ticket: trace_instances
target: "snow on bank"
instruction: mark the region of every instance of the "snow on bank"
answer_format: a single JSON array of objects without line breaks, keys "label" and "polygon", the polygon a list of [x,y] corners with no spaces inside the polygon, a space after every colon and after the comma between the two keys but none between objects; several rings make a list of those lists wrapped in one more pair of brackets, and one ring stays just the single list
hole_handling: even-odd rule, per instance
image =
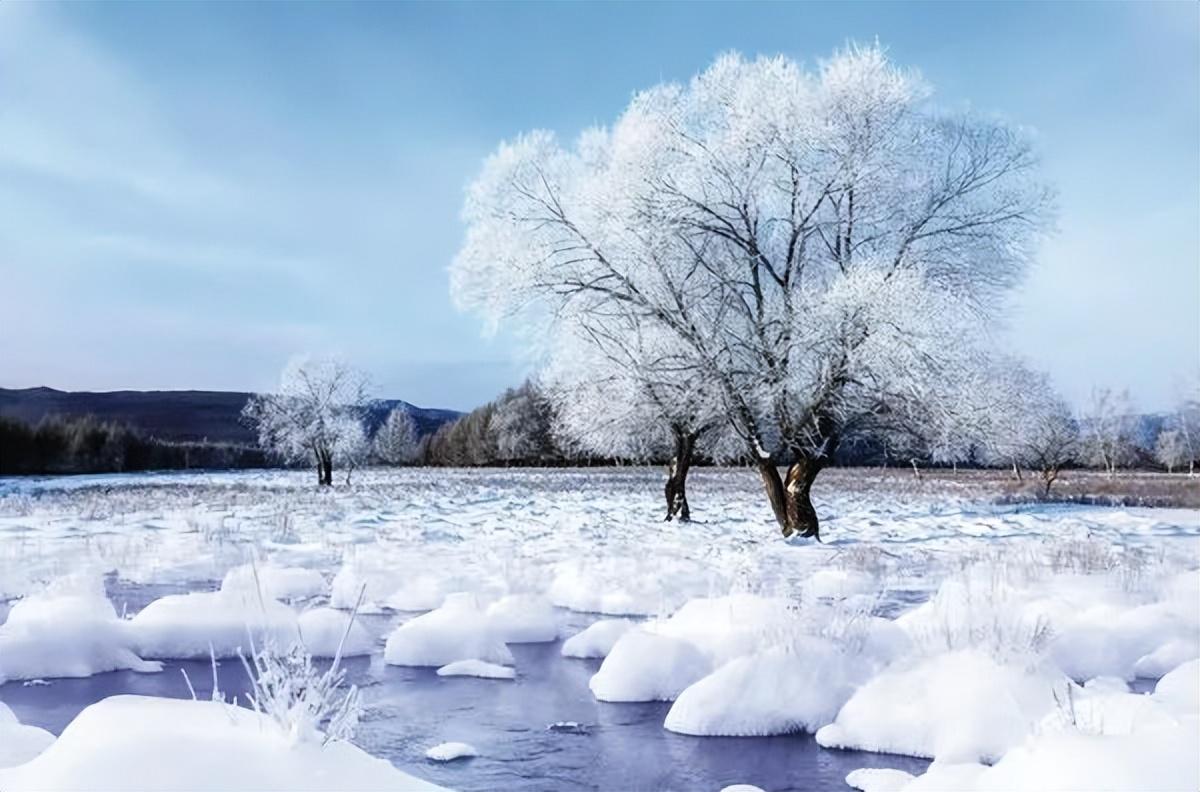
[{"label": "snow on bank", "polygon": [[502,665],[512,665],[514,661],[510,651],[490,619],[478,607],[473,595],[462,593],[449,595],[440,608],[416,617],[397,627],[387,639],[384,654],[385,662],[392,665],[411,666],[444,666],[462,660],[477,660]]},{"label": "snow on bank", "polygon": [[0,701],[0,769],[22,764],[29,761],[41,753],[55,741],[54,735],[48,731],[34,726],[21,724],[10,708]]},{"label": "snow on bank", "polygon": [[847,748],[932,758],[945,762],[988,761],[996,759],[1025,738],[1032,726],[1055,707],[1054,691],[1066,689],[1067,679],[1052,669],[1001,664],[985,653],[972,648],[944,653],[884,671],[856,691],[837,714],[835,721],[816,732],[817,743],[825,747]]},{"label": "snow on bank", "polygon": [[589,687],[598,700],[611,702],[671,701],[690,685],[709,674],[713,664],[696,646],[687,640],[650,632],[639,628],[627,632],[619,638],[597,672],[590,680]]},{"label": "snow on bank", "polygon": [[324,577],[315,570],[299,567],[282,567],[271,565],[263,565],[259,566],[243,565],[230,570],[223,579],[221,589],[255,590],[257,584],[265,597],[280,600],[298,600],[319,596],[325,593],[326,585]]},{"label": "snow on bank", "polygon": [[257,713],[221,703],[122,695],[105,699],[84,709],[49,747],[26,764],[0,770],[0,787],[7,792],[76,792],[89,789],[138,792],[226,792],[233,789],[287,792],[326,792],[331,789],[435,791],[441,788],[409,775],[345,742],[294,742],[269,719]]},{"label": "snow on bank", "polygon": [[169,595],[153,601],[129,622],[136,646],[141,656],[164,659],[201,659],[210,657],[210,652],[219,659],[233,657],[242,649],[248,654],[251,641],[258,647],[269,643],[282,649],[294,645],[300,637],[297,615],[290,607],[259,592],[252,579],[241,575],[231,575],[225,579],[219,591]]},{"label": "snow on bank", "polygon": [[316,608],[303,612],[298,619],[298,628],[301,640],[308,653],[317,658],[333,658],[340,647],[342,657],[369,655],[375,647],[375,641],[368,631],[357,621],[351,622],[351,617],[346,612],[329,608]]},{"label": "snow on bank", "polygon": [[1200,661],[1190,661],[1161,678],[1153,695],[1133,695],[1108,681],[1065,690],[1051,713],[1025,738],[990,767],[980,763],[935,761],[923,775],[914,777],[899,770],[858,769],[847,776],[847,784],[864,792],[916,792],[932,790],[1033,792],[1048,789],[1109,791],[1150,789],[1180,792],[1200,788],[1200,718]]},{"label": "snow on bank", "polygon": [[830,641],[816,637],[796,639],[790,646],[774,648],[733,660],[683,690],[667,714],[664,725],[667,730],[685,734],[709,736],[763,736],[815,730],[833,719],[865,672],[862,664],[846,654]]},{"label": "snow on bank", "polygon": [[635,626],[634,622],[623,619],[601,619],[564,641],[561,650],[562,656],[573,658],[603,658],[608,655],[619,638]]},{"label": "snow on bank", "polygon": [[555,641],[558,637],[558,620],[551,603],[543,597],[529,594],[509,594],[487,608],[486,617],[505,643],[538,643]]},{"label": "snow on bank", "polygon": [[118,618],[112,603],[106,598],[101,580],[96,576],[78,575],[57,580],[41,592],[20,600],[13,605],[4,624],[0,626],[0,682],[50,677],[84,677],[115,670],[160,671],[161,664],[143,660],[135,650],[135,637],[130,624]]}]

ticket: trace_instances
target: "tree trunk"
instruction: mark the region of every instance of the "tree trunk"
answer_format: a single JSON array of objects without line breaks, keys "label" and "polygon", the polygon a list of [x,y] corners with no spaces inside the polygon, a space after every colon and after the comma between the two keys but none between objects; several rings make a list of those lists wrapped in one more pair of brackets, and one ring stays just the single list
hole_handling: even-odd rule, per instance
[{"label": "tree trunk", "polygon": [[919,467],[918,462],[916,458],[911,458],[910,462],[915,476],[918,481],[922,481],[922,474]]},{"label": "tree trunk", "polygon": [[327,452],[319,452],[319,484],[322,486],[332,486],[332,455]]},{"label": "tree trunk", "polygon": [[758,466],[773,512],[785,538],[796,534],[806,538],[811,537],[820,541],[818,517],[811,503],[810,496],[811,485],[824,465],[824,460],[806,456],[799,456],[796,462],[789,466],[785,476],[781,478],[777,467],[769,460],[759,460]]},{"label": "tree trunk", "polygon": [[686,480],[693,457],[695,442],[699,433],[689,433],[676,429],[674,433],[674,455],[668,469],[668,476],[665,486],[665,495],[667,506],[666,522],[677,516],[681,522],[690,522],[690,511],[686,494]]},{"label": "tree trunk", "polygon": [[1051,466],[1042,470],[1043,488],[1043,498],[1048,500],[1052,485],[1057,478],[1059,472],[1057,466]]},{"label": "tree trunk", "polygon": [[1019,482],[1023,482],[1023,478],[1020,467],[1015,458],[1012,462],[1012,468],[1015,479]]}]

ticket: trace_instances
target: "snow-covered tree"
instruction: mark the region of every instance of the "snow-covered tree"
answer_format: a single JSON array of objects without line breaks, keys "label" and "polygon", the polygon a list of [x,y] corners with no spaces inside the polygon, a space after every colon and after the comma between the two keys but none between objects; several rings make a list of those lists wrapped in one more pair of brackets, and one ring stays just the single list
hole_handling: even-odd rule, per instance
[{"label": "snow-covered tree", "polygon": [[554,407],[556,431],[568,446],[586,454],[633,459],[670,459],[664,491],[667,506],[666,519],[690,520],[690,509],[686,488],[687,477],[697,451],[717,459],[730,453],[720,442],[727,438],[720,409],[720,397],[711,384],[674,349],[678,341],[651,323],[639,323],[636,317],[604,315],[601,321],[589,316],[578,316],[572,325],[561,325],[539,383]]},{"label": "snow-covered tree", "polygon": [[333,463],[345,472],[345,484],[350,485],[353,471],[368,462],[372,451],[372,445],[364,427],[363,416],[346,412],[336,418],[336,427],[333,451]]},{"label": "snow-covered tree", "polygon": [[1090,404],[1082,421],[1084,454],[1091,464],[1101,467],[1111,476],[1115,475],[1117,468],[1132,462],[1136,448],[1135,436],[1136,424],[1133,406],[1127,390],[1116,394],[1108,388],[1093,389]]},{"label": "snow-covered tree", "polygon": [[940,112],[927,103],[928,90],[917,75],[892,65],[878,46],[843,51],[810,73],[785,57],[751,60],[725,55],[687,85],[663,84],[637,95],[612,128],[591,130],[565,148],[548,132],[534,132],[502,145],[486,162],[466,201],[467,238],[452,267],[452,289],[459,305],[482,313],[491,326],[505,322],[537,328],[531,337],[553,336],[582,317],[630,317],[629,327],[670,337],[675,367],[714,389],[721,417],[761,475],[772,510],[785,535],[818,536],[818,518],[809,498],[811,484],[842,441],[867,426],[917,413],[911,406],[940,403],[952,378],[982,361],[980,330],[1000,308],[1001,298],[1019,278],[1050,210],[1051,195],[1036,179],[1036,158],[1021,132],[995,120]]},{"label": "snow-covered tree", "polygon": [[[1189,395],[1182,398],[1174,412],[1168,419],[1168,426],[1174,431],[1178,433],[1178,443],[1181,447],[1182,457],[1176,464],[1187,463],[1189,476],[1195,476],[1195,462],[1200,456],[1200,400],[1193,395]],[[1195,394],[1197,388],[1193,386],[1190,390],[1190,394]]]},{"label": "snow-covered tree", "polygon": [[418,427],[409,410],[402,406],[397,406],[390,411],[386,420],[378,430],[373,441],[373,452],[378,459],[390,465],[399,465],[410,464],[416,460],[420,450],[420,437]]},{"label": "snow-covered tree", "polygon": [[1154,451],[1156,460],[1167,468],[1167,473],[1172,473],[1176,467],[1191,461],[1190,453],[1183,434],[1179,429],[1164,429],[1157,437]]},{"label": "snow-covered tree", "polygon": [[360,440],[363,431],[362,423],[369,404],[367,380],[364,375],[339,359],[301,357],[292,360],[283,370],[278,392],[253,396],[243,410],[243,417],[256,432],[260,446],[288,462],[299,463],[308,460],[316,465],[319,485],[331,485],[334,463],[343,464],[360,453],[365,439]]}]

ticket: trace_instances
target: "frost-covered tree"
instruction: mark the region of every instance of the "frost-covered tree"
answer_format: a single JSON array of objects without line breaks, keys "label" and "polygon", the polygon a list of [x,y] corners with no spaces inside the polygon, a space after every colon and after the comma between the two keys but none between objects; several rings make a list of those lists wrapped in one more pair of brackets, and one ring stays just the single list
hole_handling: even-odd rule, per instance
[{"label": "frost-covered tree", "polygon": [[367,462],[371,456],[372,446],[365,429],[362,416],[352,414],[347,411],[336,418],[335,438],[332,457],[334,465],[341,467],[345,474],[345,484],[350,485],[353,471]]},{"label": "frost-covered tree", "polygon": [[390,465],[401,465],[414,463],[420,453],[420,437],[417,425],[408,409],[400,405],[390,411],[387,418],[377,431],[373,441],[373,452],[376,458]]},{"label": "frost-covered tree", "polygon": [[[1187,463],[1189,476],[1195,476],[1195,461],[1200,455],[1200,400],[1191,395],[1182,398],[1174,412],[1168,419],[1168,425],[1170,429],[1178,433],[1177,443],[1181,447],[1182,457],[1176,464]],[[1194,386],[1190,392],[1195,393]]]},{"label": "frost-covered tree", "polygon": [[1164,429],[1157,437],[1154,451],[1156,460],[1167,468],[1167,473],[1173,473],[1175,468],[1186,462],[1190,462],[1190,453],[1181,430],[1176,429]]},{"label": "frost-covered tree", "polygon": [[578,316],[572,325],[561,325],[540,380],[542,389],[554,406],[556,432],[567,446],[588,455],[634,459],[669,459],[665,485],[666,519],[690,520],[690,507],[685,483],[697,452],[713,458],[729,454],[720,444],[726,437],[718,393],[678,350],[676,338],[651,323],[639,323],[636,317],[606,315],[602,317]]},{"label": "frost-covered tree", "polygon": [[678,365],[714,388],[723,421],[739,440],[741,454],[755,461],[783,535],[819,535],[809,487],[841,442],[862,429],[940,402],[950,379],[982,359],[978,329],[1000,309],[1001,298],[1019,278],[1050,210],[1051,195],[1037,180],[1036,158],[1021,132],[995,120],[940,112],[928,104],[928,90],[916,74],[893,66],[878,47],[845,50],[809,73],[787,58],[724,56],[686,85],[665,84],[640,93],[611,128],[590,130],[569,148],[544,131],[500,145],[469,190],[465,211],[468,236],[450,271],[457,304],[481,313],[489,322],[536,326],[538,336],[553,335],[579,317],[631,316],[633,326],[670,337]]},{"label": "frost-covered tree", "polygon": [[339,359],[299,357],[285,366],[277,392],[252,396],[243,410],[243,418],[257,434],[260,447],[288,462],[299,463],[307,461],[316,464],[319,485],[331,486],[334,463],[343,464],[361,451],[362,422],[369,405],[367,380],[364,375]]},{"label": "frost-covered tree", "polygon": [[1082,422],[1084,454],[1091,464],[1101,467],[1111,476],[1115,475],[1117,468],[1127,464],[1133,460],[1136,450],[1135,433],[1136,429],[1136,418],[1130,397],[1127,391],[1116,393],[1107,388],[1093,389],[1090,403]]}]

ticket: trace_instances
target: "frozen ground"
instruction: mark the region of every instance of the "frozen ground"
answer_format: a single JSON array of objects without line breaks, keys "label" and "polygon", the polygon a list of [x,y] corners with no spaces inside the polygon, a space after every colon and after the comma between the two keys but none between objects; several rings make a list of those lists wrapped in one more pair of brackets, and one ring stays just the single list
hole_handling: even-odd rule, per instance
[{"label": "frozen ground", "polygon": [[[412,470],[363,472],[352,486],[319,492],[306,472],[260,472],[0,479],[0,698],[15,715],[0,713],[0,744],[18,745],[0,764],[26,762],[58,734],[87,705],[119,692],[191,698],[179,668],[186,669],[200,699],[208,697],[209,653],[231,659],[249,639],[304,643],[316,657],[333,655],[360,592],[364,600],[343,652],[367,707],[354,743],[419,777],[458,789],[717,788],[740,782],[772,789],[837,787],[859,767],[898,769],[895,773],[857,773],[849,780],[863,789],[939,788],[1094,787],[1096,776],[1118,782],[1153,770],[1162,788],[1197,788],[1200,772],[1194,753],[1171,750],[1197,736],[1200,635],[1200,511],[1042,505],[996,506],[986,482],[971,476],[919,483],[907,472],[828,471],[815,488],[826,544],[786,544],[773,526],[754,472],[698,469],[688,481],[695,523],[663,524],[659,470],[610,468],[574,470]],[[47,769],[78,761],[79,737],[0,777],[4,789],[71,784]],[[329,745],[303,760],[329,763],[370,783],[395,784],[365,757]],[[121,706],[89,712],[75,733],[133,722],[146,699],[121,699]],[[425,759],[427,749],[466,742],[479,755],[442,763]],[[240,662],[225,660],[219,672],[224,693],[246,691]],[[133,777],[128,787],[158,783],[154,777]],[[197,723],[212,721],[211,711],[194,710]]]}]

